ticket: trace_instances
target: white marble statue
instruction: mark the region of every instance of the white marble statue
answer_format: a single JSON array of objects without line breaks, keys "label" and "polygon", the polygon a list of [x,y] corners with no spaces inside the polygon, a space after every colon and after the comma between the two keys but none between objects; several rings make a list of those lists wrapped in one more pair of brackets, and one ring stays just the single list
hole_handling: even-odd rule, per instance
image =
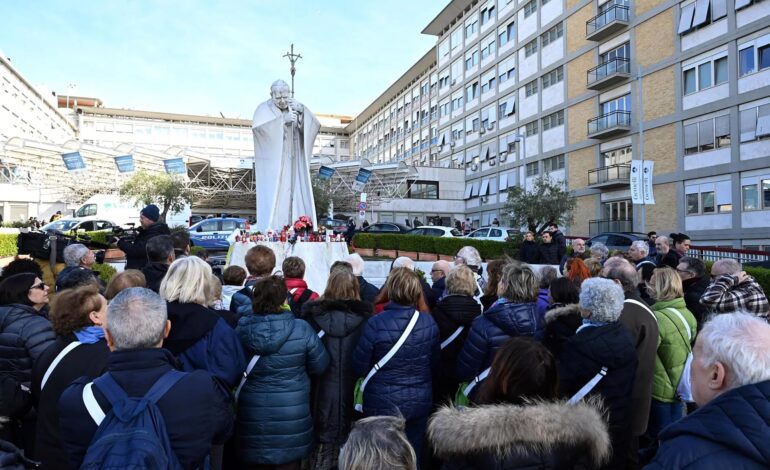
[{"label": "white marble statue", "polygon": [[280,79],[271,85],[271,99],[260,104],[255,111],[252,126],[254,138],[255,161],[256,201],[257,212],[256,229],[264,233],[269,229],[279,230],[305,215],[311,219],[314,227],[318,227],[310,177],[309,164],[315,139],[320,127],[319,121],[307,108],[292,98],[288,84]]}]

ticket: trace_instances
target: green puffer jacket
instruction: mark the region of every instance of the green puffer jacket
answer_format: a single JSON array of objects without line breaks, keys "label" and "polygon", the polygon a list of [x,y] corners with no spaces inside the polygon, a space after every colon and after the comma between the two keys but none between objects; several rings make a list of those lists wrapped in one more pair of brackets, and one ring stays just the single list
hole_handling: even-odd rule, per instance
[{"label": "green puffer jacket", "polygon": [[[687,357],[694,343],[697,326],[696,320],[692,314],[686,307],[684,297],[671,300],[657,302],[651,307],[658,322],[659,335],[652,396],[656,400],[661,402],[672,403],[677,401],[676,390],[682,375]],[[678,315],[668,308],[676,309],[688,324],[691,337],[688,341],[688,330]]]}]

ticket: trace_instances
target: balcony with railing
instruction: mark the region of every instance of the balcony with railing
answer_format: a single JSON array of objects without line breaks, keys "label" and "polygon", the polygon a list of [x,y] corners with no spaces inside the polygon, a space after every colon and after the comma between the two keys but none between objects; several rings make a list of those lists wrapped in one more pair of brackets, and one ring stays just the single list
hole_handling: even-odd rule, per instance
[{"label": "balcony with railing", "polygon": [[630,184],[630,163],[624,163],[622,164],[615,164],[603,167],[593,169],[588,171],[588,178],[589,186],[597,188],[606,188],[618,186],[625,186]]},{"label": "balcony with railing", "polygon": [[629,22],[629,7],[621,5],[612,5],[605,11],[593,18],[587,21],[586,26],[586,39],[593,41],[599,41],[628,26]]},{"label": "balcony with railing", "polygon": [[587,89],[597,90],[622,82],[630,77],[630,63],[629,59],[618,57],[598,65],[598,66],[588,70],[587,75]]},{"label": "balcony with railing", "polygon": [[604,232],[633,232],[633,219],[598,219],[598,220],[589,220],[589,232],[590,236],[594,236]]},{"label": "balcony with railing", "polygon": [[607,137],[621,133],[630,131],[631,127],[631,111],[612,111],[612,112],[590,119],[587,123],[587,130],[588,138],[594,138],[598,139]]}]

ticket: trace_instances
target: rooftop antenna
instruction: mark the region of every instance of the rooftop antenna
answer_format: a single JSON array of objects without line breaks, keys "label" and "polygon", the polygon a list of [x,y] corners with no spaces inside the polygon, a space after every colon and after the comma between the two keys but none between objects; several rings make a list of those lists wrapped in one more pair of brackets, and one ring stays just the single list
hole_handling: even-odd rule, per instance
[{"label": "rooftop antenna", "polygon": [[291,93],[292,99],[294,96],[294,80],[296,69],[295,65],[298,60],[303,57],[299,54],[294,54],[294,46],[292,42],[290,49],[291,50],[282,56],[289,59],[291,66],[290,70],[291,76]]}]

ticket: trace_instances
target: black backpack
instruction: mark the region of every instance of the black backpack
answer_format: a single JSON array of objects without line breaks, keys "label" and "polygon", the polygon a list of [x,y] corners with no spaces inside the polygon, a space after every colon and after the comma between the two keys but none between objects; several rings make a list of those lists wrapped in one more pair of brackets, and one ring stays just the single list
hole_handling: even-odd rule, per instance
[{"label": "black backpack", "polygon": [[287,302],[296,317],[300,317],[301,315],[302,306],[309,300],[313,293],[313,291],[306,287],[305,289],[298,299],[295,302],[293,292],[289,291]]}]

